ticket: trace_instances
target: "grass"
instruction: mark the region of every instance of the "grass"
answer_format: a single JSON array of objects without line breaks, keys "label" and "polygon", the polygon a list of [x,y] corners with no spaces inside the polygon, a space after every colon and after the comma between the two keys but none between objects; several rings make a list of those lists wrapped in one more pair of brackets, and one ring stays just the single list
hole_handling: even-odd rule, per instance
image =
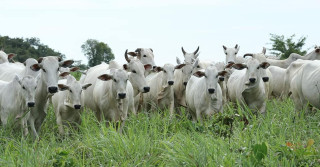
[{"label": "grass", "polygon": [[64,137],[59,135],[52,107],[49,108],[47,117],[40,133],[41,139],[35,142],[30,136],[26,138],[22,137],[22,133],[8,128],[0,127],[0,166],[320,166],[319,160],[320,156],[319,150],[320,132],[320,112],[307,113],[301,112],[299,116],[293,110],[293,103],[289,99],[282,102],[275,100],[268,101],[266,115],[253,115],[245,109],[225,107],[224,113],[215,115],[212,119],[204,121],[203,125],[193,123],[185,116],[170,119],[168,111],[146,115],[142,113],[129,117],[124,128],[123,134],[119,134],[114,126],[107,128],[104,123],[98,123],[93,114],[89,111],[84,112],[82,116],[82,123],[78,131],[70,130],[70,135]]}]

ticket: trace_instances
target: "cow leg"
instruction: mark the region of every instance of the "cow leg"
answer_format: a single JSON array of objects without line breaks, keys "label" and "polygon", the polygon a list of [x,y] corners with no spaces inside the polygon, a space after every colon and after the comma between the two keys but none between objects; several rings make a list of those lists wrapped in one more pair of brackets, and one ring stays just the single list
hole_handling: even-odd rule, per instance
[{"label": "cow leg", "polygon": [[33,117],[31,118],[29,118],[28,122],[29,122],[33,135],[34,138],[38,139],[39,137],[37,132],[35,128],[35,121]]},{"label": "cow leg", "polygon": [[172,119],[174,114],[174,101],[173,103],[171,100],[169,109],[170,113],[170,119]]},{"label": "cow leg", "polygon": [[65,134],[62,122],[61,116],[59,110],[56,112],[56,120],[58,127],[59,132],[62,136],[63,135]]},{"label": "cow leg", "polygon": [[200,121],[201,125],[203,123],[202,120],[202,116],[200,111],[198,110],[196,110],[196,117],[199,123]]}]

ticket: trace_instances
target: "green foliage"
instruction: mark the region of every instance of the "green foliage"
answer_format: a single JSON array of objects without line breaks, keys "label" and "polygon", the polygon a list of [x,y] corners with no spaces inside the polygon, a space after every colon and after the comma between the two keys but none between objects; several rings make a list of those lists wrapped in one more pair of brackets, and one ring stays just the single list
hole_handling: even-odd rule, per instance
[{"label": "green foliage", "polygon": [[82,46],[81,44],[82,51],[84,54],[88,59],[88,66],[91,67],[100,64],[101,62],[105,62],[107,63],[112,60],[114,59],[114,55],[112,52],[111,48],[106,44],[97,40],[92,39],[88,39]]},{"label": "green foliage", "polygon": [[187,115],[171,118],[168,110],[148,114],[142,113],[135,115],[130,114],[125,124],[122,134],[118,133],[114,123],[109,127],[105,127],[105,122],[98,123],[92,111],[85,109],[81,116],[82,122],[78,130],[69,129],[69,136],[58,136],[58,129],[56,124],[55,115],[51,106],[48,111],[46,119],[41,128],[39,141],[34,141],[30,136],[23,138],[20,131],[14,131],[9,128],[0,127],[0,166],[61,166],[69,164],[76,166],[228,166],[319,166],[320,150],[320,112],[306,113],[302,111],[298,113],[294,112],[294,103],[289,99],[282,102],[278,100],[268,101],[266,114],[262,115],[253,114],[245,108],[238,106],[234,108],[226,106],[222,114],[213,115],[212,119],[203,120],[203,124],[191,122]]},{"label": "green foliage", "polygon": [[273,54],[281,58],[279,59],[284,59],[288,58],[291,53],[296,53],[301,55],[304,56],[307,52],[306,50],[302,50],[302,48],[305,44],[306,37],[300,37],[297,42],[294,42],[294,40],[295,34],[292,35],[288,38],[287,38],[282,35],[281,36],[274,34],[270,34],[271,36],[270,41],[271,39],[272,48],[269,50],[273,51],[270,53]]},{"label": "green foliage", "polygon": [[16,55],[13,59],[16,61],[23,62],[28,58],[33,58],[38,59],[39,57],[52,56],[60,56],[63,60],[65,57],[65,55],[60,53],[41,43],[39,38],[31,37],[33,38],[24,38],[26,39],[20,38],[11,38],[7,36],[0,36],[0,48],[2,49],[7,53],[15,53]]}]

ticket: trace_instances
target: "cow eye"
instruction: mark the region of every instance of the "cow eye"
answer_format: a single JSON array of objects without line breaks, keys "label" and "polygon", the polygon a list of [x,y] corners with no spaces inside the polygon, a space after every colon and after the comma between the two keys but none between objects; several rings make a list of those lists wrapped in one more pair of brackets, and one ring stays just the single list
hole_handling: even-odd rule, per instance
[{"label": "cow eye", "polygon": [[24,89],[25,89],[25,86],[21,87]]},{"label": "cow eye", "polygon": [[59,71],[61,69],[59,68],[56,70]]},{"label": "cow eye", "polygon": [[167,73],[166,70],[163,70],[164,73]]},{"label": "cow eye", "polygon": [[237,54],[237,53],[238,52],[234,53]]},{"label": "cow eye", "polygon": [[117,83],[116,79],[113,79],[115,83],[116,81]]},{"label": "cow eye", "polygon": [[143,57],[148,57],[145,55],[143,55]]},{"label": "cow eye", "polygon": [[41,69],[45,72],[47,71],[45,69]]},{"label": "cow eye", "polygon": [[134,70],[131,71],[134,73],[136,73],[136,71]]},{"label": "cow eye", "polygon": [[258,70],[260,67],[257,67]]},{"label": "cow eye", "polygon": [[197,68],[200,68],[199,64],[198,66],[197,64]]},{"label": "cow eye", "polygon": [[72,91],[73,90],[69,89],[70,93],[72,93]]},{"label": "cow eye", "polygon": [[37,89],[37,86],[34,88]]}]

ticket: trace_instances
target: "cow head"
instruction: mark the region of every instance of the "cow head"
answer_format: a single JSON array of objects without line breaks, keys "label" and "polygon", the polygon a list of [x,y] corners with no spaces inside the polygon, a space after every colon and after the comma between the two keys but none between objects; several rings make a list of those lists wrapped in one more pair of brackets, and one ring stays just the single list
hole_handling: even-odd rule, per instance
[{"label": "cow head", "polygon": [[164,73],[162,75],[162,83],[163,81],[162,85],[167,85],[172,86],[174,83],[174,70],[176,69],[180,69],[184,66],[186,65],[184,64],[182,64],[175,66],[171,64],[166,64],[162,67],[156,67],[155,70],[156,72],[160,72]]},{"label": "cow head", "polygon": [[119,69],[110,69],[110,74],[104,74],[99,76],[98,79],[105,81],[109,81],[112,82],[112,90],[111,90],[116,99],[123,99],[127,97],[127,93],[126,89],[128,80],[128,75],[126,71]]},{"label": "cow head", "polygon": [[65,98],[66,102],[72,104],[72,105],[74,108],[75,109],[80,109],[81,107],[81,96],[82,90],[85,90],[93,84],[89,83],[82,84],[73,77],[74,76],[68,75],[67,77],[67,81],[66,85],[62,84],[58,84],[59,90],[62,91],[67,91],[66,94]]},{"label": "cow head", "polygon": [[35,78],[32,76],[30,76],[28,75],[21,78],[17,75],[16,75],[14,79],[21,87],[21,94],[25,100],[26,104],[26,106],[30,107],[34,107],[35,105],[35,94],[37,86],[37,84],[40,79],[40,75],[39,75]]},{"label": "cow head", "polygon": [[38,64],[35,64],[30,67],[31,69],[35,71],[39,71],[41,68],[41,77],[42,81],[47,87],[47,91],[50,93],[56,93],[58,90],[58,85],[57,85],[59,77],[59,73],[60,67],[68,67],[73,64],[73,60],[59,61],[61,60],[57,57],[53,56],[48,56],[46,57],[42,57],[38,59]]},{"label": "cow head", "polygon": [[240,47],[240,45],[239,47],[237,43],[234,48],[227,48],[227,47],[223,45],[223,50],[226,56],[226,62],[227,64],[231,63],[235,63],[236,61],[236,56],[239,51]]},{"label": "cow head", "polygon": [[[197,68],[199,60],[197,58],[193,64],[186,63],[181,69],[182,75],[179,76],[182,81],[182,83],[185,87],[186,86],[188,81],[193,73],[194,73]],[[178,61],[177,62],[178,64]]]},{"label": "cow head", "polygon": [[150,64],[147,64],[143,65],[140,60],[136,59],[129,59],[127,54],[127,50],[126,49],[125,55],[125,59],[126,59],[128,63],[123,65],[123,67],[126,71],[130,72],[129,77],[129,79],[132,85],[134,90],[139,92],[146,93],[150,91],[150,87],[147,84],[145,77],[145,70],[150,70],[154,67]]},{"label": "cow head", "polygon": [[182,46],[182,48],[181,48],[183,53],[184,59],[185,57],[184,63],[187,63],[191,64],[196,60],[200,53],[198,53],[199,49],[199,45],[198,47],[195,51],[191,53],[187,53]]},{"label": "cow head", "polygon": [[9,60],[10,60],[16,55],[12,53],[7,54],[3,51],[1,49],[0,54],[0,65],[2,63],[9,62]]},{"label": "cow head", "polygon": [[151,64],[153,68],[154,67],[156,66],[154,61],[154,57],[153,50],[150,48],[138,48],[134,51],[136,52],[128,52],[129,55],[135,57],[137,57],[141,62],[141,63],[145,65],[146,64]]},{"label": "cow head", "polygon": [[204,77],[203,79],[205,80],[206,84],[206,89],[210,95],[215,93],[217,89],[217,85],[219,81],[219,77],[223,77],[229,72],[223,71],[218,72],[217,68],[214,66],[208,66],[203,73],[203,71],[198,71],[193,74],[195,76],[201,78],[199,77]]}]

